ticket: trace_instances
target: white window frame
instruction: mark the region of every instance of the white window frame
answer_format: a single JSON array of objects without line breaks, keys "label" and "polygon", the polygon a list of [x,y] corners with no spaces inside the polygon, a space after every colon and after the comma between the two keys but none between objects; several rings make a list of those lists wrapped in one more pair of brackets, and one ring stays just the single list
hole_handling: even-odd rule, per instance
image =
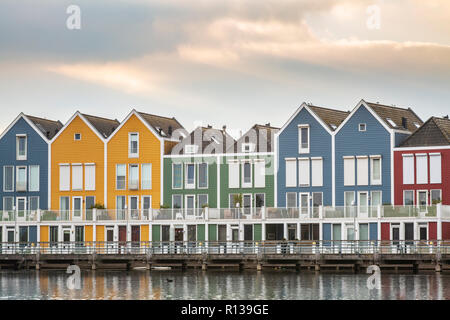
[{"label": "white window frame", "polygon": [[[128,157],[131,158],[138,158],[139,156],[139,133],[137,132],[129,132],[128,135]],[[135,153],[131,153],[131,136],[133,135],[137,135],[137,152]]]},{"label": "white window frame", "polygon": [[361,210],[360,195],[362,194],[366,194],[366,198],[367,202],[366,204],[367,212],[364,212],[364,215],[369,214],[369,210],[370,204],[369,197],[370,193],[367,191],[358,191],[357,194],[357,203],[358,217],[362,216],[363,212],[362,214]]},{"label": "white window frame", "polygon": [[[185,189],[195,189],[196,187],[196,167],[195,163],[185,163]],[[193,183],[189,184],[188,181],[188,166],[189,166],[192,165],[194,169],[193,179],[194,179]]]},{"label": "white window frame", "polygon": [[371,190],[370,193],[369,203],[369,207],[372,207],[373,205],[373,193],[379,193],[380,195],[380,205],[383,205],[383,194],[382,190]]},{"label": "white window frame", "polygon": [[12,205],[11,206],[11,212],[14,209],[15,205],[14,200],[14,196],[4,196],[2,199],[2,205],[3,211],[6,211],[5,206],[5,200],[10,199]]},{"label": "white window frame", "polygon": [[[427,190],[421,189],[423,190],[417,190],[416,195],[416,200],[417,198],[416,205],[419,210],[419,213],[422,213],[427,212],[427,208],[429,205],[429,194],[428,190]],[[420,199],[419,195],[421,192],[425,192],[426,194],[426,205],[425,211],[420,211]]]},{"label": "white window frame", "polygon": [[[366,132],[367,128],[367,124],[365,123],[359,123],[358,126],[358,131],[361,132]],[[364,128],[362,131],[361,126],[364,126]]]},{"label": "white window frame", "polygon": [[[297,159],[295,158],[286,158],[285,161],[285,186],[288,187],[297,187],[297,169],[298,171],[297,164]],[[288,163],[290,163],[294,171],[295,172],[289,173],[288,172]],[[294,180],[293,183],[289,183],[288,185],[288,181],[291,182],[293,182],[289,180],[292,179]],[[293,167],[292,165],[293,163]]]},{"label": "white window frame", "polygon": [[[368,156],[357,156],[356,159],[356,167],[357,165],[356,175],[357,185],[360,186],[368,186],[369,184],[369,160]],[[367,169],[367,172],[366,172],[362,170],[360,164],[364,163],[363,162],[363,160],[366,165]]]},{"label": "white window frame", "polygon": [[[382,185],[382,157],[378,155],[374,156],[370,156],[370,184],[373,185]],[[374,166],[373,164],[375,159],[378,159],[380,164],[380,176],[379,180],[375,180],[374,177]]]},{"label": "white window frame", "polygon": [[29,196],[28,199],[28,206],[30,211],[32,210],[31,207],[31,203],[33,202],[30,200],[34,198],[37,199],[37,209],[35,210],[39,210],[40,208],[40,197],[38,196]]},{"label": "white window frame", "polygon": [[[184,167],[183,163],[172,163],[172,189],[176,190],[183,189],[183,176],[184,178],[183,171]],[[174,171],[174,167],[175,165],[179,165],[181,169],[181,180],[180,187],[175,187],[174,184],[174,176],[175,178]]]},{"label": "white window frame", "polygon": [[172,194],[172,206],[170,207],[174,208],[174,197],[180,197],[181,199],[181,204],[180,208],[175,208],[178,209],[183,209],[184,205],[183,196],[183,194]]},{"label": "white window frame", "polygon": [[25,169],[25,190],[20,190],[21,192],[28,191],[28,167],[26,166],[22,166],[22,165],[20,166],[16,166],[16,179],[15,183],[16,187],[16,192],[19,191],[17,187],[18,185],[19,172],[20,169]]},{"label": "white window frame", "polygon": [[[40,190],[40,166],[38,165],[31,165],[29,166],[28,175],[28,191],[31,192],[39,192]],[[32,190],[31,185],[31,169],[32,167],[36,167],[37,169],[37,180],[38,178],[37,184],[37,188],[36,190]]]},{"label": "white window frame", "polygon": [[311,200],[310,197],[310,193],[308,192],[299,192],[298,197],[298,206],[300,215],[305,213],[302,212],[305,207],[302,206],[302,196],[305,196],[306,194],[307,200],[307,205],[306,209],[307,213],[306,214],[309,214],[310,210],[310,204]]},{"label": "white window frame", "polygon": [[[253,176],[253,166],[251,161],[248,161],[246,160],[241,162],[242,171],[241,182],[242,188],[252,188]],[[245,182],[245,164],[249,164],[250,166],[250,182]]]},{"label": "white window frame", "polygon": [[[344,182],[344,186],[355,186],[356,180],[356,160],[354,156],[344,156],[343,159],[343,173],[344,177],[343,178]],[[346,160],[351,160],[352,162],[352,172],[346,172],[345,166]],[[351,181],[346,182],[346,177],[352,177]],[[350,173],[351,175],[351,176],[349,175]]]},{"label": "white window frame", "polygon": [[[83,165],[80,163],[72,163],[71,166],[71,190],[74,191],[82,191],[83,189]],[[74,167],[78,167],[81,168],[81,175],[80,188],[74,188]]]},{"label": "white window frame", "polygon": [[[140,176],[139,169],[139,164],[129,164],[128,167],[128,190],[135,190],[139,189],[139,184],[140,184],[139,180]],[[136,189],[132,188],[130,188],[131,182],[132,182],[130,178],[131,178],[131,168],[133,167],[137,167],[137,184]]]},{"label": "white window frame", "polygon": [[[430,174],[429,180],[430,184],[441,184],[442,182],[442,157],[440,153],[430,153],[429,156],[429,170]],[[439,162],[437,167],[434,166],[437,165],[433,163],[437,157],[439,160]]]},{"label": "white window frame", "polygon": [[[427,184],[429,183],[428,166],[428,154],[424,153],[417,153],[416,155],[415,153],[416,169],[416,184]],[[419,163],[419,158],[421,159],[425,158],[425,167],[423,172],[420,170]],[[420,179],[419,172],[423,173],[423,177],[425,180],[419,182],[419,177]]]},{"label": "white window frame", "polygon": [[[144,163],[142,164],[141,165],[141,190],[152,190],[152,179],[153,167],[151,163]],[[144,187],[144,169],[143,171],[144,166],[150,166],[150,172],[149,183],[149,187]]]},{"label": "white window frame", "polygon": [[[88,163],[84,164],[84,187],[85,191],[95,191],[96,189],[96,167],[95,163]],[[87,169],[88,167],[91,168],[93,167],[94,171],[93,180],[93,187],[89,185],[88,184],[88,173],[89,171]]]},{"label": "white window frame", "polygon": [[[310,128],[309,124],[299,124],[298,127],[298,153],[301,154],[306,154],[310,153]],[[302,128],[307,128],[308,136],[308,146],[307,148],[303,148],[302,145],[301,140],[302,142]]]},{"label": "white window frame", "polygon": [[[115,169],[116,170],[115,175],[115,186],[116,190],[126,190],[127,188],[127,165],[125,164],[116,164]],[[119,189],[118,186],[118,166],[124,166],[125,168],[125,173],[124,188]]]},{"label": "white window frame", "polygon": [[442,204],[442,189],[431,189],[430,192],[430,204],[433,205],[432,200],[433,202],[432,195],[433,191],[439,191],[440,196],[439,197],[441,201]]},{"label": "white window frame", "polygon": [[405,206],[408,204],[405,204],[405,201],[406,197],[405,196],[406,192],[411,192],[412,194],[412,204],[410,205],[414,206],[415,204],[415,194],[414,190],[403,190],[403,206]]},{"label": "white window frame", "polygon": [[[197,164],[197,172],[198,178],[197,176],[198,185],[198,189],[208,189],[209,185],[209,167],[207,162],[201,162]],[[200,185],[200,165],[202,164],[206,165],[206,186],[202,187]]]},{"label": "white window frame", "polygon": [[[414,154],[402,154],[402,173],[403,177],[402,182],[403,185],[413,185],[415,181],[415,163]],[[406,172],[405,160],[406,161],[409,161],[404,158],[408,158],[410,162],[411,159],[412,161],[412,167],[410,168],[410,172]],[[408,173],[411,173],[410,177],[408,174]],[[408,178],[405,177],[409,176]]]},{"label": "white window frame", "polygon": [[[22,161],[23,160],[27,160],[27,155],[28,139],[26,134],[17,134],[16,137],[16,160]],[[19,142],[20,138],[25,138],[25,155],[19,155]]]},{"label": "white window frame", "polygon": [[209,204],[209,195],[206,193],[200,193],[198,194],[197,195],[197,200],[198,208],[201,209],[202,209],[201,205],[200,204],[200,196],[206,196],[206,204],[210,205]]},{"label": "white window frame", "polygon": [[[316,187],[322,187],[323,185],[323,158],[321,157],[312,157],[311,160],[311,186]],[[319,163],[320,165],[316,167],[317,166],[314,165]],[[317,168],[318,171],[315,171],[314,168]]]},{"label": "white window frame", "polygon": [[[15,170],[14,166],[6,165],[7,166],[3,166],[3,192],[14,192],[15,188]],[[12,168],[12,181],[11,185],[12,189],[11,190],[7,190],[5,189],[6,183],[6,176],[5,171],[6,173],[6,168]]]},{"label": "white window frame", "polygon": [[[298,208],[298,200],[297,196],[298,198],[297,192],[286,192],[286,196],[285,194],[286,200],[285,207],[288,208]],[[293,207],[288,207],[288,194],[294,194],[295,196],[294,195],[295,202],[295,206]]]}]

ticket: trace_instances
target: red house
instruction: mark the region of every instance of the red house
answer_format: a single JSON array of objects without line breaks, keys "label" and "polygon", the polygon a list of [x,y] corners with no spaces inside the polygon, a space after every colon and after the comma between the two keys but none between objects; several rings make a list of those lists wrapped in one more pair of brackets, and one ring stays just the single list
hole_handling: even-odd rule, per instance
[{"label": "red house", "polygon": [[[394,148],[394,205],[412,206],[416,208],[420,214],[426,214],[432,210],[436,210],[436,206],[440,204],[440,215],[442,218],[442,239],[450,239],[450,222],[445,222],[445,220],[449,221],[450,215],[450,121],[448,117],[444,118],[431,117],[419,128],[411,135],[401,143],[399,147]],[[435,228],[434,224],[430,229],[429,239],[434,238]]]}]

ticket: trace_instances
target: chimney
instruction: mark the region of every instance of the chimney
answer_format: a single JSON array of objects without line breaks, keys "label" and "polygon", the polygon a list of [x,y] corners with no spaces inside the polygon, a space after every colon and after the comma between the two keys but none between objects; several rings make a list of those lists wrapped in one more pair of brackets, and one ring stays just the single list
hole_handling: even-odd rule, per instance
[{"label": "chimney", "polygon": [[270,122],[268,123],[266,123],[265,126],[270,127]]},{"label": "chimney", "polygon": [[208,124],[207,127],[209,129],[213,128],[212,127],[212,126]]},{"label": "chimney", "polygon": [[226,127],[227,129],[226,125],[223,125],[222,129],[224,130],[222,131],[226,131]]},{"label": "chimney", "polygon": [[402,127],[406,129],[407,129],[407,118],[403,117],[402,118]]},{"label": "chimney", "polygon": [[449,115],[446,115],[442,117],[445,119],[449,119]]},{"label": "chimney", "polygon": [[172,134],[172,129],[173,131],[172,126],[169,126],[168,129],[168,135],[171,136]]}]

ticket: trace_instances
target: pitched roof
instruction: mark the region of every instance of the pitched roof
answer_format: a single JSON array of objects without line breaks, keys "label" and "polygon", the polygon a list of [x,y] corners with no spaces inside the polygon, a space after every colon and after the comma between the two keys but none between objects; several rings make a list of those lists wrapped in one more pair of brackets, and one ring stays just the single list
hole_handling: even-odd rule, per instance
[{"label": "pitched roof", "polygon": [[[227,150],[228,153],[232,152],[237,153],[242,153],[242,147],[241,147],[243,143],[255,143],[255,149],[251,152],[273,152],[274,150],[273,142],[275,133],[279,131],[279,128],[271,126],[269,122],[267,125],[262,125],[256,124],[237,140],[235,144]],[[256,134],[256,141],[250,141],[253,140]]]},{"label": "pitched roof", "polygon": [[170,118],[136,111],[158,134],[161,138],[171,138],[174,131],[178,129],[184,129],[182,125],[174,118]]},{"label": "pitched roof", "polygon": [[431,117],[419,128],[404,141],[399,147],[415,147],[438,146],[445,146],[450,145],[450,120],[448,119],[433,117]]},{"label": "pitched roof", "polygon": [[[388,106],[377,103],[365,102],[385,123],[389,128],[393,129],[406,130],[412,132],[416,131],[419,126],[423,124],[423,122],[414,112],[411,108],[403,108],[392,106]],[[406,127],[403,127],[403,119],[406,119]]]},{"label": "pitched roof", "polygon": [[33,116],[27,115],[25,115],[42,133],[48,140],[51,140],[63,126],[63,125],[59,120],[57,121],[45,119]]},{"label": "pitched roof", "polygon": [[90,122],[93,127],[99,132],[102,137],[107,138],[110,136],[119,125],[120,123],[116,118],[115,120],[94,116],[85,114],[81,114],[86,120]]},{"label": "pitched roof", "polygon": [[333,131],[347,118],[350,113],[349,111],[344,111],[333,109],[316,106],[312,105],[308,105],[308,107],[329,127],[331,131]]},{"label": "pitched roof", "polygon": [[[180,154],[209,154],[224,153],[226,152],[227,146],[234,145],[235,141],[224,129],[216,129],[210,126],[206,127],[198,127],[195,129],[186,137],[179,142],[176,149],[179,150]],[[185,145],[196,145],[198,149],[191,153],[187,153],[185,149]],[[165,153],[167,154],[171,152]]]}]

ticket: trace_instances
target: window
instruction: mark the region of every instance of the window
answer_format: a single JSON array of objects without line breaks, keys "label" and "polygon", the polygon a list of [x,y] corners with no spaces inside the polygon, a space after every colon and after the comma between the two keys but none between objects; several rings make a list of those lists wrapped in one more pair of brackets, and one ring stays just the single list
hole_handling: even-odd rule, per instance
[{"label": "window", "polygon": [[75,133],[74,136],[74,140],[77,141],[81,140],[81,133]]},{"label": "window", "polygon": [[150,190],[152,187],[152,164],[142,164],[142,173],[141,182],[142,186],[141,186],[143,190]]},{"label": "window", "polygon": [[60,180],[60,191],[69,191],[70,189],[70,166],[67,164],[60,164],[59,170]]},{"label": "window", "polygon": [[14,167],[12,166],[4,166],[3,169],[3,191],[6,192],[13,192],[14,190]]},{"label": "window", "polygon": [[312,195],[312,199],[313,211],[314,217],[318,217],[319,211],[319,206],[322,206],[323,204],[323,193],[321,192],[313,192]]},{"label": "window", "polygon": [[251,213],[252,201],[252,194],[244,194],[242,200],[243,204],[242,206],[244,214],[248,215],[249,214]]},{"label": "window", "polygon": [[198,146],[196,145],[186,145],[185,148],[185,153],[189,154],[193,154],[197,152],[198,150]]},{"label": "window", "polygon": [[183,207],[182,195],[173,195],[172,198],[172,208],[176,208],[179,209]]},{"label": "window", "polygon": [[255,144],[253,143],[242,143],[242,152],[246,153],[250,152],[254,152],[255,150]]},{"label": "window", "polygon": [[239,188],[239,163],[236,161],[230,161],[228,164],[228,176],[229,188]]},{"label": "window", "polygon": [[381,157],[371,157],[371,184],[374,185],[380,185],[381,183]]},{"label": "window", "polygon": [[126,182],[126,165],[124,164],[119,164],[117,165],[116,166],[116,190],[125,190]]},{"label": "window", "polygon": [[441,202],[442,200],[441,194],[442,192],[441,190],[435,189],[436,190],[431,190],[431,204],[434,205]]},{"label": "window", "polygon": [[413,205],[414,203],[414,191],[412,190],[405,190],[404,193],[404,205]]},{"label": "window", "polygon": [[388,122],[392,127],[396,127],[396,125],[394,121],[390,118],[386,118],[386,119]]},{"label": "window", "polygon": [[186,164],[186,171],[185,184],[185,188],[190,189],[196,188],[195,187],[195,164]]},{"label": "window", "polygon": [[16,168],[16,191],[26,191],[27,189],[27,167],[25,166],[19,166],[17,167]]},{"label": "window", "polygon": [[365,132],[366,130],[366,123],[360,123],[358,127],[359,131],[361,132]]},{"label": "window", "polygon": [[203,208],[203,206],[208,205],[208,195],[206,194],[200,194],[196,197],[198,197],[198,208]]},{"label": "window", "polygon": [[254,184],[255,188],[264,188],[265,186],[266,169],[265,164],[265,160],[263,159],[257,159],[259,160],[255,160],[254,169],[255,173],[255,179]]},{"label": "window", "polygon": [[380,191],[372,191],[371,194],[371,206],[373,206],[374,207],[382,204],[382,192]]},{"label": "window", "polygon": [[235,208],[236,206],[236,201],[235,201],[237,196],[239,195],[237,194],[229,194],[229,208]]},{"label": "window", "polygon": [[366,192],[358,192],[358,205],[359,213],[363,215],[366,215],[368,212],[368,193]]},{"label": "window", "polygon": [[309,193],[301,193],[299,194],[300,198],[300,213],[304,215],[309,213]]},{"label": "window", "polygon": [[310,144],[309,143],[310,139],[309,134],[309,126],[307,125],[299,125],[299,138],[299,153],[309,153],[309,148]]},{"label": "window", "polygon": [[39,166],[37,165],[31,165],[29,168],[29,191],[39,191]]},{"label": "window", "polygon": [[126,214],[126,196],[117,196],[116,199],[117,217],[118,220],[125,220]]},{"label": "window", "polygon": [[293,159],[287,159],[285,160],[286,168],[286,187],[296,187],[297,171],[297,167],[296,160],[295,158]]},{"label": "window", "polygon": [[129,167],[129,189],[132,190],[137,190],[139,186],[139,165],[135,164],[130,164]]},{"label": "window", "polygon": [[355,184],[355,161],[354,157],[344,157],[344,186],[354,186]]},{"label": "window", "polygon": [[290,192],[286,193],[286,207],[289,208],[296,208],[297,206],[297,193],[293,192]]},{"label": "window", "polygon": [[255,194],[255,207],[257,208],[264,207],[265,205],[265,194],[263,193],[257,193],[259,194]]},{"label": "window", "polygon": [[3,197],[3,210],[6,211],[11,211],[13,210],[14,202],[14,197]]},{"label": "window", "polygon": [[242,183],[242,187],[244,188],[248,187],[252,187],[252,166],[250,162],[245,162],[241,165],[243,166],[242,171],[243,169],[243,174],[242,179],[243,179]]},{"label": "window", "polygon": [[309,158],[299,158],[298,164],[299,176],[299,185],[302,186],[309,186],[310,182],[310,172],[309,165],[310,167]]},{"label": "window", "polygon": [[129,133],[129,157],[138,157],[139,155],[139,134],[137,133]]},{"label": "window", "polygon": [[26,160],[27,158],[27,136],[25,135],[17,135],[16,138],[16,159],[19,160]]},{"label": "window", "polygon": [[441,174],[441,154],[439,153],[430,153],[430,183],[434,183],[438,184],[442,183]]},{"label": "window", "polygon": [[198,187],[201,188],[207,188],[208,186],[208,167],[207,163],[201,163],[199,164],[198,165],[199,184]]},{"label": "window", "polygon": [[427,201],[428,195],[428,191],[417,191],[418,204],[419,212],[426,212],[427,207],[428,203]]},{"label": "window", "polygon": [[72,164],[72,190],[82,190],[83,184],[83,169],[81,164]]},{"label": "window", "polygon": [[313,158],[311,159],[312,173],[312,186],[323,186],[323,159],[321,158]]},{"label": "window", "polygon": [[92,191],[96,189],[96,168],[95,164],[86,164],[85,167],[85,190],[88,191]]},{"label": "window", "polygon": [[180,163],[174,163],[172,166],[172,188],[175,189],[181,189],[182,187],[182,164]]},{"label": "window", "polygon": [[368,169],[368,157],[366,156],[360,156],[362,157],[357,157],[357,185],[368,185],[368,174],[369,176]]},{"label": "window", "polygon": [[428,182],[428,171],[427,154],[416,154],[416,174],[417,184],[427,184]]},{"label": "window", "polygon": [[414,184],[414,158],[412,154],[404,154],[402,155],[403,161],[403,184]]},{"label": "window", "polygon": [[68,213],[70,209],[70,197],[66,196],[62,196],[64,197],[60,197],[60,211],[63,213]]}]

